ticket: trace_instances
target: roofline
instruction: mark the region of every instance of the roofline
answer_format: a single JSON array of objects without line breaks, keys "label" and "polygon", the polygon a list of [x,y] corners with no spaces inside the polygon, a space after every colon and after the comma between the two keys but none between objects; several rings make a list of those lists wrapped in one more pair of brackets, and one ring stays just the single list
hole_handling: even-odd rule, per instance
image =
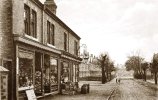
[{"label": "roofline", "polygon": [[71,32],[73,36],[74,35],[78,40],[82,39],[78,36],[80,35],[78,35],[70,28],[59,18],[54,14],[46,7],[44,6],[46,5],[42,4],[39,0],[32,0],[33,2],[34,3],[47,14],[51,17],[56,21],[59,22],[60,25],[64,27],[64,28],[68,30],[68,32]]}]

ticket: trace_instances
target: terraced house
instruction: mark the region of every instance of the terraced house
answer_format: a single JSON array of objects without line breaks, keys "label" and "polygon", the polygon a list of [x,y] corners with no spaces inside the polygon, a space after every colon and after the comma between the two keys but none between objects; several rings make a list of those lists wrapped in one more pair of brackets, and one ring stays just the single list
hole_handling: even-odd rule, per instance
[{"label": "terraced house", "polygon": [[62,21],[56,16],[56,11],[57,7],[54,0],[46,0],[43,5],[39,0],[0,0],[1,9],[0,10],[0,65],[8,69],[9,70],[8,89],[8,100],[24,100],[26,97],[26,90],[30,89],[34,90],[37,97],[42,97],[46,95],[52,94],[56,94],[60,92],[61,79],[65,79],[67,81],[78,82],[78,67],[82,59],[78,55],[78,50],[80,42],[80,37],[72,30]]}]

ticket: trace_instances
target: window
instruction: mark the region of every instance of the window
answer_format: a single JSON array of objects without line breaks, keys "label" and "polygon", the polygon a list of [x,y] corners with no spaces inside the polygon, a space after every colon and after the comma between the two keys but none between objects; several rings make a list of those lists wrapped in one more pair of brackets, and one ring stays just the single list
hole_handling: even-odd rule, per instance
[{"label": "window", "polygon": [[33,59],[23,58],[19,58],[19,88],[26,87],[33,85]]},{"label": "window", "polygon": [[74,54],[77,55],[78,55],[78,47],[77,49],[78,44],[77,41],[74,41]]},{"label": "window", "polygon": [[51,22],[47,21],[47,43],[51,44],[50,43],[50,23]]},{"label": "window", "polygon": [[58,89],[58,73],[57,64],[57,60],[51,57],[50,60],[50,81],[51,89],[52,93],[53,91],[57,91]]},{"label": "window", "polygon": [[47,43],[50,43],[48,44],[54,45],[54,25],[52,24],[48,21],[47,22]]},{"label": "window", "polygon": [[26,34],[35,38],[37,38],[37,15],[36,11],[32,10],[30,10],[30,7],[25,4],[24,7],[24,26],[25,34]]},{"label": "window", "polygon": [[37,19],[36,21],[37,17],[36,13],[33,9],[32,11],[31,20],[31,35],[36,38],[37,37],[36,30],[37,32],[36,28],[37,24],[36,25]]},{"label": "window", "polygon": [[24,5],[24,21],[25,33],[28,35],[30,35],[30,8],[26,5]]},{"label": "window", "polygon": [[64,33],[64,50],[67,51],[67,35],[68,34]]},{"label": "window", "polygon": [[62,62],[61,65],[61,81],[64,82],[68,82],[70,79],[69,75],[70,73],[69,65],[68,62]]},{"label": "window", "polygon": [[54,45],[54,26],[55,25],[51,24],[50,31],[50,41],[51,43],[50,44]]},{"label": "window", "polygon": [[49,93],[55,91],[59,90],[58,89],[58,69],[57,65],[58,67],[57,63],[57,59],[54,58],[49,56],[50,55],[44,55],[44,68],[43,72],[44,84],[44,91],[45,93]]}]

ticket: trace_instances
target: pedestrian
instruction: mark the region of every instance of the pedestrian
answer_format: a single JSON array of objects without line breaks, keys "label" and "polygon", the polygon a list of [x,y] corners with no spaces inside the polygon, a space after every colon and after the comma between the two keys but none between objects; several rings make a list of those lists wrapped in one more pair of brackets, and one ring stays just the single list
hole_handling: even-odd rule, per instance
[{"label": "pedestrian", "polygon": [[120,84],[121,79],[119,77],[118,82]]},{"label": "pedestrian", "polygon": [[116,84],[118,81],[116,77],[116,79]]}]

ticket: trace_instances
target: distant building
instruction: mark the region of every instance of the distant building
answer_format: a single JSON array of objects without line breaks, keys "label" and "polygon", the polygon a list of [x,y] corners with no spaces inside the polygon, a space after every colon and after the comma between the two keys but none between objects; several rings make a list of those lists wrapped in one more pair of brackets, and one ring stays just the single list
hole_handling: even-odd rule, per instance
[{"label": "distant building", "polygon": [[59,93],[60,89],[61,79],[67,79],[66,81],[78,82],[79,70],[79,65],[82,59],[78,55],[78,50],[80,42],[80,37],[72,30],[62,21],[56,16],[56,10],[57,6],[53,0],[46,0],[43,5],[39,0],[0,0],[1,7],[0,12],[0,66],[3,66],[9,70],[9,78],[8,76],[9,87],[8,100],[22,100],[26,99],[25,91],[29,89],[33,89],[37,97],[42,97],[47,95]]},{"label": "distant building", "polygon": [[81,78],[86,77],[88,77],[93,76],[91,77],[101,76],[101,69],[97,62],[98,62],[98,58],[94,56],[92,55],[94,54],[90,54],[89,56],[89,52],[88,52],[86,47],[83,51],[82,53],[81,51],[81,56],[80,57],[82,58],[82,62],[79,66],[79,77]]}]

